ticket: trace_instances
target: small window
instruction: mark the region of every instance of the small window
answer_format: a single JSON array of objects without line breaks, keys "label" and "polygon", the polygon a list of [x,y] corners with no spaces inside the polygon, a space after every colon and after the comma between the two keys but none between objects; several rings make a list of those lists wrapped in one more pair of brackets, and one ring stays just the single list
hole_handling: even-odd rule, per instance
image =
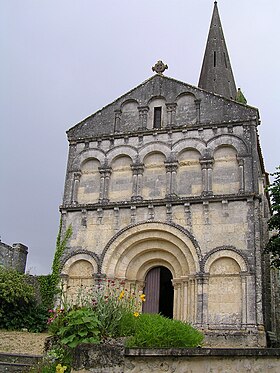
[{"label": "small window", "polygon": [[156,128],[161,128],[161,123],[162,111],[162,107],[155,107],[154,110],[154,123],[153,127]]},{"label": "small window", "polygon": [[214,67],[216,67],[216,51],[214,51]]},{"label": "small window", "polygon": [[224,53],[223,52],[224,56],[224,60],[226,69],[228,67],[227,64],[226,54]]}]

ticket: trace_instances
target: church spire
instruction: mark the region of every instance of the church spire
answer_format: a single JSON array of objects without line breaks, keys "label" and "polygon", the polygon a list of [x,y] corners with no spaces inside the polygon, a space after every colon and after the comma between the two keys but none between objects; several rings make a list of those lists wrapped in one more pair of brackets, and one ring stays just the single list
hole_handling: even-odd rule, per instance
[{"label": "church spire", "polygon": [[198,86],[203,89],[223,96],[231,99],[235,99],[237,91],[232,70],[221,23],[216,0],[214,3],[214,8],[209,32],[199,81]]}]

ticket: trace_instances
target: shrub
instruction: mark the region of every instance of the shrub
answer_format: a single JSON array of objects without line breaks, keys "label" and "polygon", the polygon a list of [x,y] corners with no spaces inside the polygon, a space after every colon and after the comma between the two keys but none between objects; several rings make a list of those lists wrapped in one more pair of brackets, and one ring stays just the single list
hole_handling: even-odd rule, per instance
[{"label": "shrub", "polygon": [[151,348],[157,348],[196,347],[200,345],[203,339],[203,334],[188,324],[177,320],[172,320],[157,314],[141,314],[135,320],[133,327],[135,331],[134,335],[128,338],[126,342],[126,347]]},{"label": "shrub", "polygon": [[73,348],[82,343],[92,343],[96,344],[100,343],[99,330],[99,321],[94,311],[88,308],[81,308],[79,309],[75,309],[65,313],[64,320],[64,325],[60,327],[56,334],[60,337],[60,342],[68,347]]},{"label": "shrub", "polygon": [[28,284],[28,278],[23,274],[11,269],[0,268],[0,328],[11,330],[18,330],[25,328],[32,332],[38,332],[46,330],[46,326],[47,314],[46,309],[36,302],[34,290],[32,286]]}]

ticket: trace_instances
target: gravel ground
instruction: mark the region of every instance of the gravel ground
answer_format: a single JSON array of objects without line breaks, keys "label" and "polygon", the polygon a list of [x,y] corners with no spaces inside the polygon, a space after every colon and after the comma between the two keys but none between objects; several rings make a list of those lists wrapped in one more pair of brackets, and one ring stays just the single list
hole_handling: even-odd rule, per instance
[{"label": "gravel ground", "polygon": [[13,331],[9,332],[0,330],[0,352],[16,353],[27,354],[31,354],[38,355],[43,354],[44,350],[44,344],[45,338],[49,335],[46,333],[37,333],[21,332]]}]

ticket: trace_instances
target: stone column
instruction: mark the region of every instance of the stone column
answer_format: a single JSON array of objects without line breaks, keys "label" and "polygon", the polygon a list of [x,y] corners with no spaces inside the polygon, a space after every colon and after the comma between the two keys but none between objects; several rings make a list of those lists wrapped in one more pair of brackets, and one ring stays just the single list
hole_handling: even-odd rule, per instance
[{"label": "stone column", "polygon": [[172,281],[174,289],[174,296],[173,311],[173,315],[174,319],[181,320],[181,296],[182,298],[181,291],[181,284],[180,280],[173,279]]},{"label": "stone column", "polygon": [[183,277],[182,278],[183,282],[182,283],[182,294],[183,298],[182,307],[182,321],[188,322],[189,321],[188,308],[189,299],[188,288],[188,278],[189,277],[185,276]]},{"label": "stone column", "polygon": [[175,123],[176,113],[176,111],[177,103],[166,103],[167,115],[167,127],[171,128]]},{"label": "stone column", "polygon": [[195,99],[194,102],[195,102],[196,112],[196,123],[199,124],[200,122],[200,109],[201,99]]},{"label": "stone column", "polygon": [[208,180],[207,165],[207,161],[203,159],[200,160],[202,175],[202,194],[207,194],[208,188]]},{"label": "stone column", "polygon": [[133,176],[132,195],[131,200],[135,201],[139,201],[143,199],[142,195],[142,181],[143,177],[144,165],[139,163],[137,163],[132,165],[131,165]]},{"label": "stone column", "polygon": [[237,158],[239,169],[239,178],[240,186],[239,193],[244,193],[245,189],[244,174],[244,159],[240,158]]},{"label": "stone column", "polygon": [[78,191],[80,181],[81,173],[81,172],[77,171],[79,172],[74,172],[74,177],[72,193],[72,203],[75,204],[77,203]]},{"label": "stone column", "polygon": [[203,282],[203,278],[201,275],[197,275],[197,314],[196,321],[197,325],[202,326],[203,322]]},{"label": "stone column", "polygon": [[105,167],[107,166],[103,167],[99,167],[100,177],[100,191],[99,202],[101,203],[105,203],[109,201],[108,194],[109,190],[109,186],[110,176],[112,171],[111,167]]},{"label": "stone column", "polygon": [[114,128],[114,132],[118,132],[120,131],[121,117],[122,111],[118,109],[114,111],[115,113],[115,119]]},{"label": "stone column", "polygon": [[202,194],[205,195],[210,195],[213,193],[212,190],[212,177],[213,163],[214,163],[213,159],[200,159],[201,168],[202,172]]},{"label": "stone column", "polygon": [[139,119],[140,129],[146,129],[147,127],[147,116],[149,109],[149,107],[147,106],[141,106],[143,107],[138,107],[139,115]]},{"label": "stone column", "polygon": [[165,162],[166,172],[166,197],[171,197],[176,195],[176,177],[178,165],[178,162]]},{"label": "stone column", "polygon": [[207,174],[208,180],[208,194],[213,194],[212,187],[213,189],[212,185],[213,175],[213,168],[214,160],[209,160],[208,164],[207,165],[207,170],[208,176]]},{"label": "stone column", "polygon": [[242,296],[241,303],[242,308],[241,313],[241,321],[242,327],[244,326],[246,327],[248,322],[247,311],[247,301],[248,303],[247,296],[247,279],[248,273],[246,272],[242,272],[240,273],[241,281],[241,292]]}]

